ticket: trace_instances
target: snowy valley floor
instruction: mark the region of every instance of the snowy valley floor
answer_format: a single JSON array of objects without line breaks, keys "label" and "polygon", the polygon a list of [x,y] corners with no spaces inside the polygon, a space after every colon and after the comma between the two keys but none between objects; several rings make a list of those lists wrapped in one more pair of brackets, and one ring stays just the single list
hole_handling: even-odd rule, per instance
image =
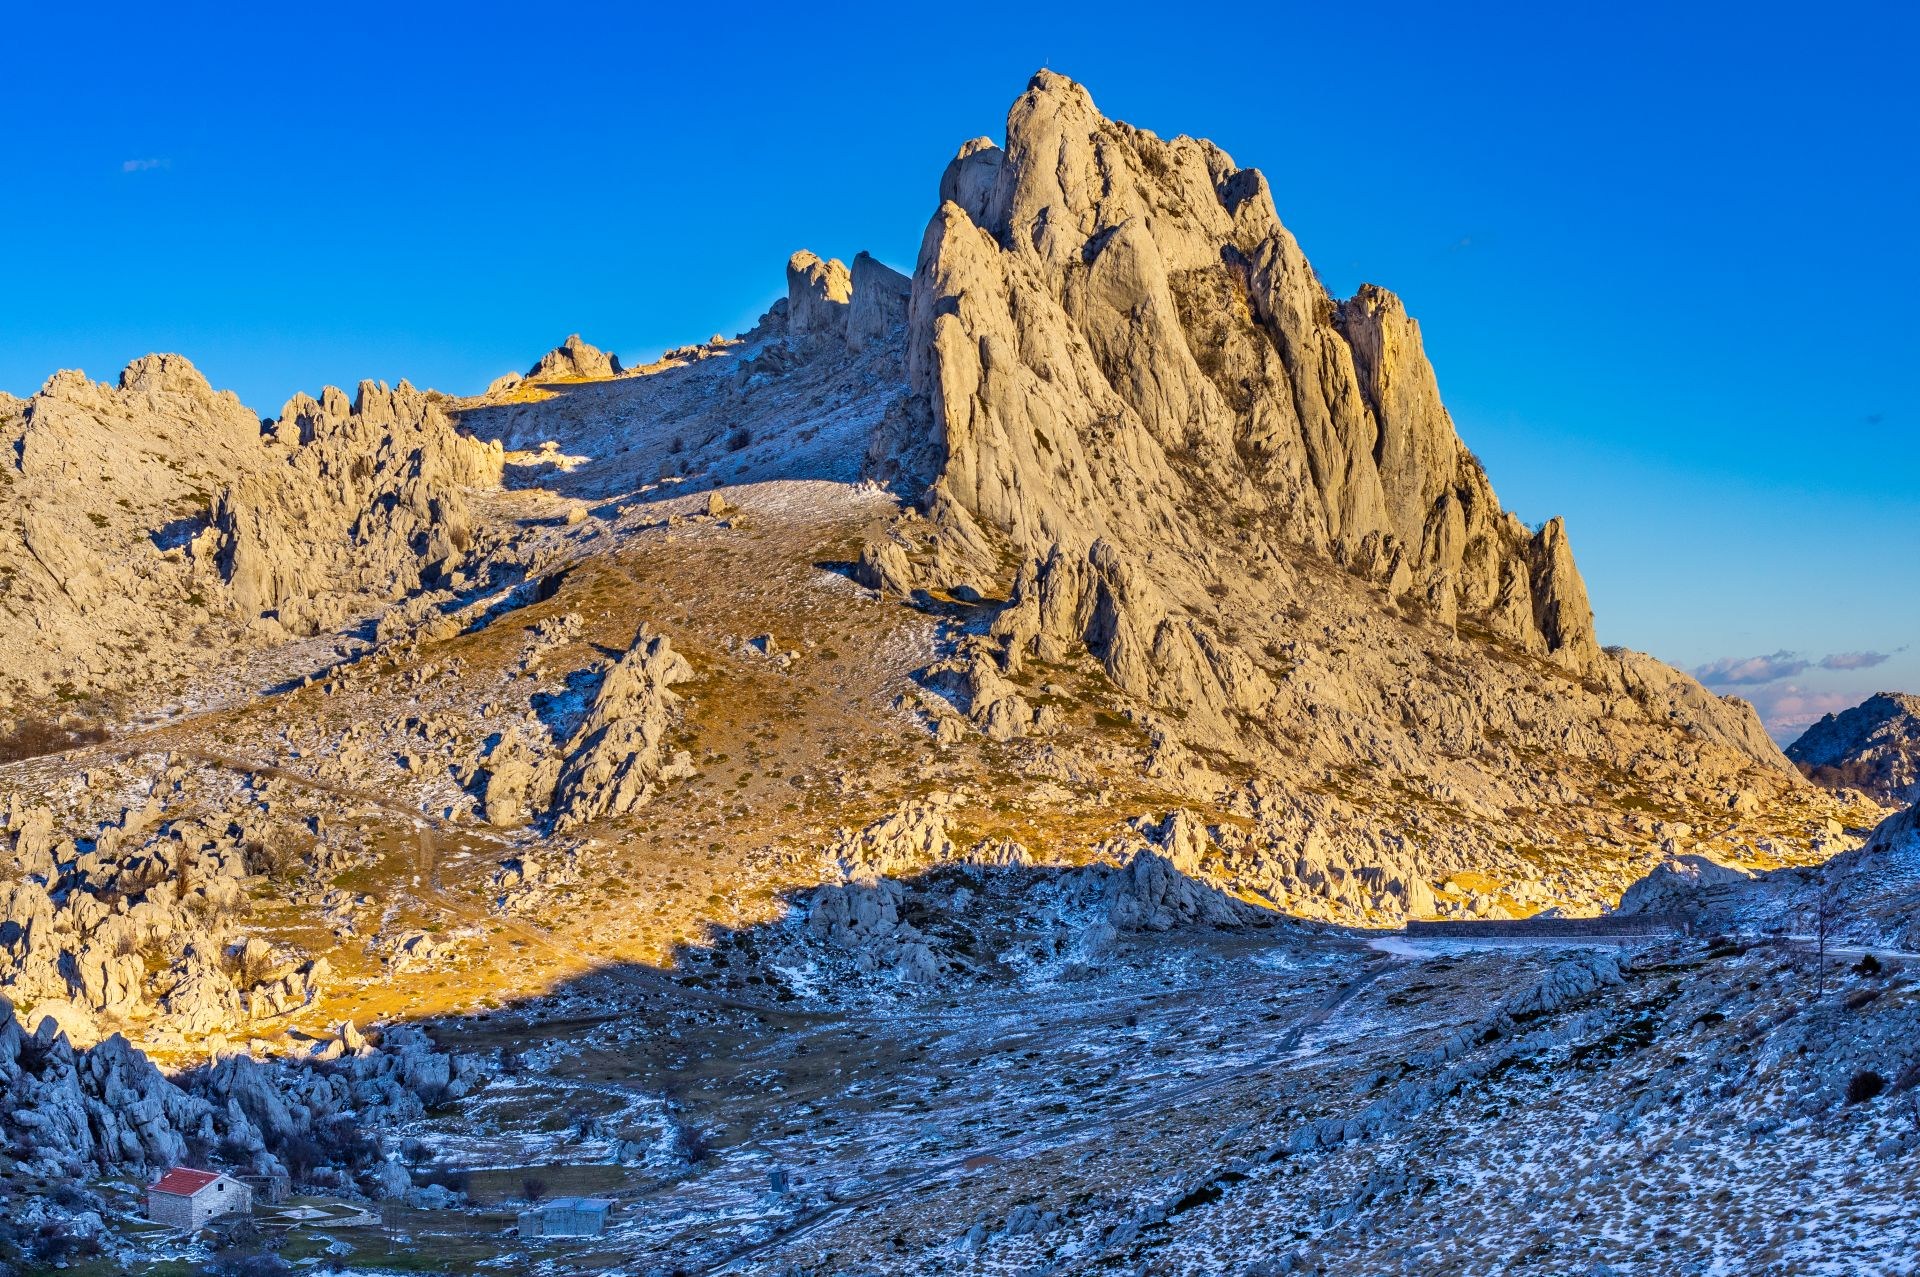
[{"label": "snowy valley floor", "polygon": [[[459,1109],[404,1131],[417,1178],[465,1188],[472,1205],[438,1211],[386,1206],[384,1229],[317,1230],[291,1252],[331,1239],[345,1261],[416,1271],[739,1273],[1898,1273],[1914,1271],[1920,1127],[1911,1092],[1847,1103],[1852,1078],[1909,1050],[1920,1023],[1920,991],[1896,964],[1858,975],[1837,958],[1816,1006],[1809,958],[1794,947],[1683,940],[1648,949],[1400,943],[1382,947],[1279,927],[1123,941],[1100,973],[1070,964],[1019,983],[838,1008],[760,1009],[697,988],[638,987],[613,968],[534,1003],[435,1026],[441,1045],[499,1059],[498,1080]],[[508,1227],[530,1180],[549,1194],[595,1193],[618,1203],[607,1235],[590,1241],[522,1241]]]}]

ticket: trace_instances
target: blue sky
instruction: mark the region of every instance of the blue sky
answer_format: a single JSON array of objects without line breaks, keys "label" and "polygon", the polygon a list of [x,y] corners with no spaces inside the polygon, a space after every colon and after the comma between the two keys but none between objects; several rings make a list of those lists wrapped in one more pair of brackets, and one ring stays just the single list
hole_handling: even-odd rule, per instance
[{"label": "blue sky", "polygon": [[1336,292],[1369,280],[1397,290],[1422,322],[1448,404],[1506,502],[1527,519],[1565,514],[1606,641],[1647,649],[1757,700],[1777,727],[1885,686],[1920,690],[1920,193],[1914,165],[1920,21],[1906,5],[1582,6],[1333,5],[1237,8],[1231,23],[1162,6],[956,11],[941,26],[894,8],[727,7],[718,18],[690,6],[99,6],[10,12],[0,147],[11,190],[0,206],[0,389],[25,395],[60,366],[105,378],[147,350],[177,350],[268,415],[293,391],[377,376],[470,393],[576,331],[629,357],[744,326],[781,290],[783,259],[798,246],[845,258],[862,248],[909,269],[946,159],[965,137],[1000,133],[1007,105],[1042,63],[1086,82],[1104,111],[1158,132],[1207,135],[1269,176],[1280,212]]}]

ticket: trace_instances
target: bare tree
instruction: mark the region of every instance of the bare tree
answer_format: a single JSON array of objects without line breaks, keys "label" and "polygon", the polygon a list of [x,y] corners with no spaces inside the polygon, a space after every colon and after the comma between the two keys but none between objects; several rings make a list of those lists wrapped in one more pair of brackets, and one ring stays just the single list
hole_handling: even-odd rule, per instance
[{"label": "bare tree", "polygon": [[1812,929],[1815,955],[1815,1000],[1823,999],[1828,949],[1840,921],[1840,904],[1837,890],[1827,878],[1816,871],[1804,907],[1805,918]]}]

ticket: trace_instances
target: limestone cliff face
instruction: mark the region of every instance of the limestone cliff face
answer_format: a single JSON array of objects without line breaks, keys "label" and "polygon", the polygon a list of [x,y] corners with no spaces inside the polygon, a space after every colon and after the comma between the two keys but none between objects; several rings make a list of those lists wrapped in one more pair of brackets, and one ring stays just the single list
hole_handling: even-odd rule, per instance
[{"label": "limestone cliff face", "polygon": [[370,597],[389,602],[428,584],[447,582],[467,562],[474,535],[465,490],[499,483],[503,450],[458,434],[434,397],[403,382],[391,390],[382,383],[362,382],[351,405],[339,389],[328,387],[318,401],[302,393],[288,403],[273,430],[278,462],[245,476],[220,494],[214,509],[218,564],[239,611],[248,617],[270,612],[294,633],[312,633],[337,624]]},{"label": "limestone cliff face", "polygon": [[1256,561],[1267,544],[1303,544],[1384,585],[1394,597],[1421,596],[1443,615],[1475,616],[1507,640],[1584,672],[1599,654],[1585,592],[1558,521],[1533,534],[1500,508],[1483,470],[1456,435],[1422,348],[1419,328],[1392,293],[1369,285],[1344,303],[1329,296],[1276,213],[1264,178],[1205,141],[1162,139],[1101,116],[1084,87],[1042,71],[1011,109],[1004,148],[981,138],[965,145],[941,181],[942,202],[925,235],[914,281],[909,362],[913,390],[925,400],[933,449],[918,461],[943,500],[1008,538],[1023,556],[1082,555],[1098,540],[1135,555],[1150,547],[1206,557],[1230,542],[1234,558]]},{"label": "limestone cliff face", "polygon": [[267,459],[259,421],[229,392],[216,392],[188,361],[176,355],[151,355],[128,364],[116,383],[94,383],[78,370],[57,372],[34,397],[0,403],[0,435],[7,445],[0,467],[0,631],[13,640],[0,680],[0,711],[16,700],[36,700],[58,689],[83,690],[157,679],[169,663],[170,640],[182,639],[189,624],[171,613],[213,584],[203,533],[213,492]]},{"label": "limestone cliff face", "polygon": [[[1438,723],[1458,746],[1485,735],[1625,764],[1643,748],[1676,765],[1694,748],[1664,735],[1676,727],[1779,779],[1788,769],[1745,703],[1715,698],[1657,661],[1599,648],[1588,596],[1561,519],[1530,529],[1500,507],[1484,469],[1454,431],[1415,322],[1392,293],[1368,284],[1344,302],[1329,295],[1277,214],[1265,179],[1204,140],[1161,138],[1102,116],[1083,86],[1043,70],[1010,109],[1004,145],[975,138],[949,163],[915,269],[908,315],[908,396],[876,433],[870,463],[877,474],[921,493],[920,514],[862,552],[861,578],[883,590],[1011,591],[992,632],[999,674],[1085,650],[1124,691],[1178,719],[1178,737],[1243,756],[1272,757],[1251,735],[1306,741],[1310,758],[1388,758]],[[1025,732],[1021,711],[971,649],[974,716],[1002,737]],[[1568,689],[1547,705],[1495,697],[1514,659],[1550,661]],[[1441,627],[1414,641],[1429,676],[1409,683],[1388,618]],[[1353,631],[1331,684],[1309,674],[1303,650]],[[1625,744],[1645,728],[1654,744]]]}]

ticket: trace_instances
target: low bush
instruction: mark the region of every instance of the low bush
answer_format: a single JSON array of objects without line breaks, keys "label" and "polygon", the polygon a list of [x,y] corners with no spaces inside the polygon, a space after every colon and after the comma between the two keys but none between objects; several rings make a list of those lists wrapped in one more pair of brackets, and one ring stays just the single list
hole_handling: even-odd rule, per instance
[{"label": "low bush", "polygon": [[1855,1074],[1848,1084],[1846,1094],[1846,1102],[1851,1105],[1867,1102],[1881,1094],[1887,1087],[1886,1080],[1876,1072],[1869,1070]]}]

